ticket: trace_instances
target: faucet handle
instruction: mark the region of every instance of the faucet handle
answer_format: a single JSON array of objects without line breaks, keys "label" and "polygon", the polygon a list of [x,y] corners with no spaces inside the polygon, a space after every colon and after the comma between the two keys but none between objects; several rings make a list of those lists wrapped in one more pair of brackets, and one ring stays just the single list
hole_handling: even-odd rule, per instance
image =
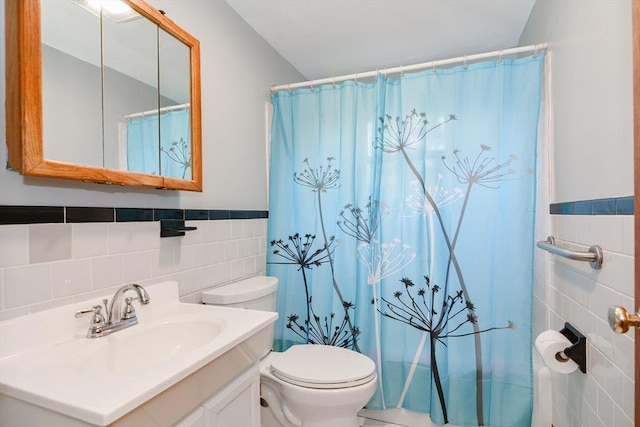
[{"label": "faucet handle", "polygon": [[104,326],[106,322],[104,317],[101,312],[103,306],[99,305],[95,305],[92,309],[87,309],[81,310],[75,313],[75,317],[78,318],[87,314],[93,314],[90,325],[90,328],[93,328],[95,330],[100,329]]},{"label": "faucet handle", "polygon": [[134,300],[138,300],[138,298],[126,297],[125,300],[125,307],[123,315],[121,320],[127,320],[136,317],[134,305],[133,307],[132,303]]}]

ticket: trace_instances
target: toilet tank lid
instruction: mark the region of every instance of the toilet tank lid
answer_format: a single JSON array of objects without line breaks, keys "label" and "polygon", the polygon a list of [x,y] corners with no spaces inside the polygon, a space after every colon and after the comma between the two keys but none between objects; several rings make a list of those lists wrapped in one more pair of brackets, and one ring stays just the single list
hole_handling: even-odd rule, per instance
[{"label": "toilet tank lid", "polygon": [[215,304],[220,305],[233,304],[257,299],[275,292],[278,287],[278,278],[267,276],[255,276],[250,278],[224,285],[216,287],[202,293],[202,301],[207,304]]}]

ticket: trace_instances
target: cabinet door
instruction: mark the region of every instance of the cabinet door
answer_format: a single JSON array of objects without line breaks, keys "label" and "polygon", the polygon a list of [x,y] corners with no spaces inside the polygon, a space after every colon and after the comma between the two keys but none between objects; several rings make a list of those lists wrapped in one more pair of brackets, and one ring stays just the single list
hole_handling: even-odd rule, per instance
[{"label": "cabinet door", "polygon": [[205,411],[203,407],[200,407],[195,410],[188,416],[186,417],[173,427],[206,427],[205,420]]},{"label": "cabinet door", "polygon": [[218,393],[214,397],[204,404],[205,416],[205,427],[260,427],[259,382],[259,369],[257,365],[248,370]]}]

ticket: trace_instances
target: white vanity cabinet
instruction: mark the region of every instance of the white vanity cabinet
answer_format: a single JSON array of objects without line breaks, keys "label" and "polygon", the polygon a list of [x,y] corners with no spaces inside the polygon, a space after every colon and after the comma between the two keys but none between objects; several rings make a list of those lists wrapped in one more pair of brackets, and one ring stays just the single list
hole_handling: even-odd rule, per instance
[{"label": "white vanity cabinet", "polygon": [[259,384],[259,366],[254,365],[211,397],[184,419],[177,423],[175,427],[260,427]]}]

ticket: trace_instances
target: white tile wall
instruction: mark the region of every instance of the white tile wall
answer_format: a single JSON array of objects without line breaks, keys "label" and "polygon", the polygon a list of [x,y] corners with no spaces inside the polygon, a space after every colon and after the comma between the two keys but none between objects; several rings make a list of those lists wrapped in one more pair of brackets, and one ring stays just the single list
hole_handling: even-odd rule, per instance
[{"label": "white tile wall", "polygon": [[[609,328],[606,318],[607,308],[612,305],[623,305],[629,309],[634,308],[634,295],[633,216],[597,216],[551,215],[550,230],[562,246],[585,252],[591,244],[598,244],[604,249],[604,262],[601,270],[592,270],[588,263],[569,260],[548,254],[538,254],[540,258],[550,263],[548,282],[536,281],[534,307],[534,335],[548,328],[561,330],[565,322],[570,322],[587,337],[587,375],[577,371],[568,375],[552,374],[553,390],[553,423],[555,427],[611,427],[632,427],[634,414],[633,388],[634,382],[634,330],[624,335],[616,334]],[[535,272],[537,276],[546,277],[542,261]]]},{"label": "white tile wall", "polygon": [[243,220],[187,221],[187,226],[197,226],[197,230],[189,232],[184,237],[160,238],[158,222],[7,225],[0,226],[0,320],[27,314],[104,294],[106,290],[113,290],[125,283],[136,282],[144,285],[171,279],[179,282],[181,299],[186,302],[200,302],[203,290],[248,276],[266,274],[266,219]]}]

